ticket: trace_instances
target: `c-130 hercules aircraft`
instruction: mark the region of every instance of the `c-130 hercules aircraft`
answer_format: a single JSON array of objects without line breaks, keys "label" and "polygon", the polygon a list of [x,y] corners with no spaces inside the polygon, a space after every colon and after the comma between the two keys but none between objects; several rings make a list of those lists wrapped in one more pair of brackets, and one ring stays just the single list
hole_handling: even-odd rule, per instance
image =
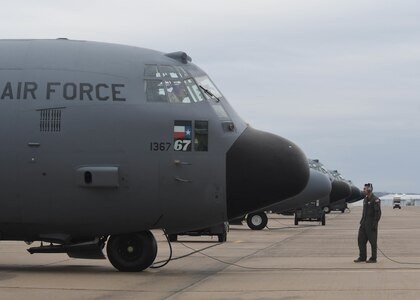
[{"label": "c-130 hercules aircraft", "polygon": [[306,157],[296,145],[281,137],[249,127],[235,112],[204,71],[197,67],[184,52],[165,53],[141,48],[104,43],[59,39],[55,40],[0,40],[0,240],[41,241],[41,246],[28,249],[30,253],[65,253],[76,258],[106,258],[101,251],[106,243],[107,257],[114,267],[121,271],[141,271],[152,265],[157,253],[157,243],[150,229],[164,229],[168,233],[195,229],[216,224],[265,207],[298,194],[307,184],[309,173]]}]

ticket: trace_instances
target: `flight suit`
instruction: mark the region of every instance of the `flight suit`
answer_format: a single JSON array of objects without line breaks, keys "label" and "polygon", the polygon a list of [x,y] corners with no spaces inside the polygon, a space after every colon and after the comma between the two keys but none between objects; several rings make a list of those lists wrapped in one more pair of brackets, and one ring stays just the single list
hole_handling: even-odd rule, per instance
[{"label": "flight suit", "polygon": [[371,259],[376,261],[377,255],[377,241],[378,223],[381,217],[380,199],[372,193],[370,196],[365,196],[363,203],[363,209],[362,218],[360,224],[358,236],[359,256],[360,260],[366,260],[367,256],[367,241],[369,241],[371,245],[372,253]]}]

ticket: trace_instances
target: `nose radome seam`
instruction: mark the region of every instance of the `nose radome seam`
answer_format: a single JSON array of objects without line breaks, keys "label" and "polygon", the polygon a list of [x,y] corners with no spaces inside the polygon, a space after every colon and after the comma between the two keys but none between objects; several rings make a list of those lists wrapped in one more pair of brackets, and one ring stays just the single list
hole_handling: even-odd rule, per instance
[{"label": "nose radome seam", "polygon": [[309,176],[309,169],[306,157],[297,145],[288,140],[270,133],[256,130],[252,128],[248,127],[236,141],[229,150],[227,154],[226,164],[227,192],[227,210],[229,219],[269,206],[280,201],[296,195],[302,191],[308,182]]}]

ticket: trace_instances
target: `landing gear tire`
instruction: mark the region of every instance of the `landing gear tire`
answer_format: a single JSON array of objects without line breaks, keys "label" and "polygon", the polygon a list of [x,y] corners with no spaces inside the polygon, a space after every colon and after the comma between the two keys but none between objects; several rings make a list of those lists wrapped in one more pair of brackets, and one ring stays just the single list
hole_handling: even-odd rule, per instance
[{"label": "landing gear tire", "polygon": [[296,214],[295,213],[294,225],[296,225],[297,226],[299,222],[299,221]]},{"label": "landing gear tire", "polygon": [[326,218],[324,213],[321,218],[321,222],[322,226],[325,226],[326,222]]},{"label": "landing gear tire", "polygon": [[325,206],[323,209],[326,214],[328,214],[332,211],[331,210],[329,206]]},{"label": "landing gear tire", "polygon": [[267,215],[263,212],[257,212],[259,213],[254,213],[248,214],[247,219],[247,223],[250,229],[255,230],[262,230],[267,225],[268,221]]},{"label": "landing gear tire", "polygon": [[229,226],[229,224],[225,222],[223,225],[223,229],[222,233],[218,235],[218,242],[222,243],[227,241],[227,234]]},{"label": "landing gear tire", "polygon": [[137,272],[142,271],[150,266],[156,258],[157,252],[157,244],[153,234],[149,231],[144,231],[142,232],[118,235],[114,235],[110,237],[107,243],[107,256],[112,265],[118,270],[124,272]]}]

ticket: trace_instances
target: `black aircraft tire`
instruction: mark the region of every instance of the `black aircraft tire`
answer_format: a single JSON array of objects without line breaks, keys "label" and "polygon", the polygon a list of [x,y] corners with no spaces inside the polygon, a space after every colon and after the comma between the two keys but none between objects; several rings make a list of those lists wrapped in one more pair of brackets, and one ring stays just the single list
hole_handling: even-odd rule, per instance
[{"label": "black aircraft tire", "polygon": [[299,221],[296,215],[295,214],[294,225],[298,225]]},{"label": "black aircraft tire", "polygon": [[325,214],[323,214],[321,220],[322,227],[323,225],[324,227],[326,223],[326,219]]},{"label": "black aircraft tire", "polygon": [[112,265],[118,270],[124,272],[137,272],[142,271],[151,265],[155,259],[157,254],[157,244],[153,234],[149,231],[144,231],[142,232],[111,236],[107,243],[107,256]]},{"label": "black aircraft tire", "polygon": [[329,206],[324,206],[326,207],[323,207],[324,212],[328,214],[332,211],[331,210]]},{"label": "black aircraft tire", "polygon": [[218,242],[223,243],[221,242],[226,242],[227,240],[227,232],[223,232],[225,233],[218,235]]},{"label": "black aircraft tire", "polygon": [[267,223],[268,223],[268,219],[267,215],[263,212],[257,212],[259,213],[254,213],[248,214],[246,221],[247,220],[248,227],[253,230],[261,230],[266,227]]}]

